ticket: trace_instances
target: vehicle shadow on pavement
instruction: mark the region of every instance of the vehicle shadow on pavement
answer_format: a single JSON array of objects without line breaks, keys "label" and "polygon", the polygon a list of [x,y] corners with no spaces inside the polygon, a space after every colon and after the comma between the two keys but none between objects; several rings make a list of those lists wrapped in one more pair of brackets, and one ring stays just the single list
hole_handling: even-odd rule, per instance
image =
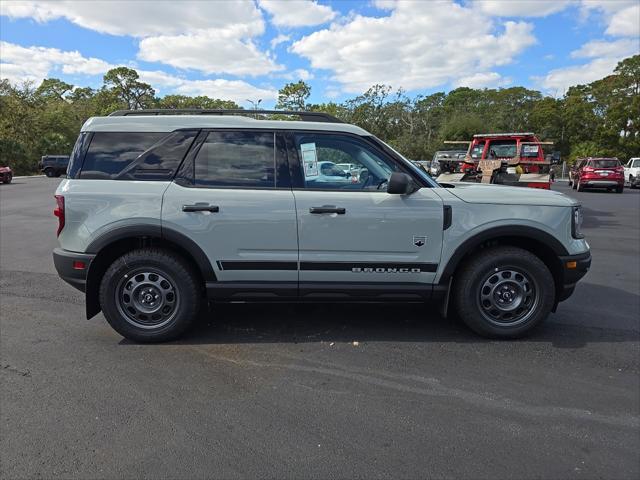
[{"label": "vehicle shadow on pavement", "polygon": [[[504,341],[481,338],[456,318],[443,319],[436,311],[434,306],[415,304],[396,305],[392,304],[222,304],[202,313],[196,325],[180,339],[170,343],[178,345],[227,344],[259,343],[370,342],[483,343]],[[547,322],[527,337],[513,341],[551,344],[555,347],[567,349],[581,348],[591,343],[610,343],[638,341],[638,333],[630,330],[589,326],[579,321],[580,311],[567,311],[564,316],[572,319],[572,323],[566,323],[557,315],[552,315]],[[631,301],[637,301],[638,295],[627,294]],[[130,344],[126,339],[121,344]]]}]

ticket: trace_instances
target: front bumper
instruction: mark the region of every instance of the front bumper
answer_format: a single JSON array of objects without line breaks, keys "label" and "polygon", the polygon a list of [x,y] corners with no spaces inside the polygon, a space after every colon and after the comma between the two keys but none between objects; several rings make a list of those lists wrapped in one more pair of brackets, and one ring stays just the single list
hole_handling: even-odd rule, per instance
[{"label": "front bumper", "polygon": [[54,265],[59,275],[63,280],[79,290],[85,292],[87,274],[92,260],[94,259],[95,255],[67,251],[59,248],[54,248],[53,255]]},{"label": "front bumper", "polygon": [[578,281],[586,275],[591,265],[591,253],[589,251],[575,255],[563,256],[559,257],[562,267],[562,282],[560,291],[558,301],[563,301],[570,297],[573,292]]}]

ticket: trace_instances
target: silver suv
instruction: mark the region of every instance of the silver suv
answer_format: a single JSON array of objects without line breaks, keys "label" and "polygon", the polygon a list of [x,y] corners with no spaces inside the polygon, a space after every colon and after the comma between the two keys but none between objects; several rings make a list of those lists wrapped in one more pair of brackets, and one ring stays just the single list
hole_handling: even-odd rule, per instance
[{"label": "silver suv", "polygon": [[[65,281],[85,292],[87,319],[102,311],[108,322],[123,336],[141,342],[171,340],[186,331],[206,303],[237,301],[275,301],[436,302],[444,316],[452,309],[471,329],[484,336],[507,338],[521,336],[540,323],[571,293],[592,262],[588,245],[580,231],[582,211],[573,199],[556,192],[479,184],[440,185],[389,146],[357,126],[342,123],[329,115],[312,112],[276,112],[299,117],[297,121],[269,121],[268,112],[216,110],[176,111],[119,111],[107,117],[90,118],[84,125],[71,156],[67,177],[56,191],[59,245],[53,252],[56,269]],[[332,177],[320,171],[324,162],[353,165],[348,174]]]}]

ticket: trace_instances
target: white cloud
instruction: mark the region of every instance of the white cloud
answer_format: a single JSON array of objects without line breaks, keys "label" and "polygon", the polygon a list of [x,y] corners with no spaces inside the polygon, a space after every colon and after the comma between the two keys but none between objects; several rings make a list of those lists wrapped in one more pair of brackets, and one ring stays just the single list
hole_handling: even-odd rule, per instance
[{"label": "white cloud", "polygon": [[545,1],[537,0],[475,0],[474,5],[482,12],[491,16],[514,17],[544,17],[561,11],[570,6],[571,0],[549,0]]},{"label": "white cloud", "polygon": [[596,12],[601,14],[607,26],[606,35],[636,37],[640,36],[640,3],[636,0],[582,0],[580,7],[581,14],[583,21],[588,19],[591,13]]},{"label": "white cloud", "polygon": [[142,39],[139,46],[138,59],[153,62],[159,62],[179,68],[197,70],[209,74],[226,73],[236,75],[260,75],[285,68],[276,63],[273,58],[258,49],[251,39],[243,38],[243,32],[232,26],[226,29],[206,30],[187,34],[171,36],[159,36]]},{"label": "white cloud", "polygon": [[275,37],[271,39],[270,43],[271,49],[275,49],[277,46],[290,40],[290,35],[280,34]]},{"label": "white cloud", "polygon": [[467,87],[476,89],[485,88],[492,88],[504,86],[510,84],[512,80],[509,78],[502,77],[498,72],[480,72],[465,77],[459,78],[455,83],[455,87]]},{"label": "white cloud", "polygon": [[608,35],[617,36],[623,36],[636,37],[640,36],[640,3],[636,3],[635,5],[632,5],[615,13],[612,17],[606,32]]},{"label": "white cloud", "polygon": [[615,58],[598,58],[586,64],[568,67],[552,70],[545,76],[541,78],[534,78],[544,89],[556,96],[561,96],[571,86],[582,84],[587,84],[611,74],[619,60]]},{"label": "white cloud", "polygon": [[621,39],[614,41],[598,40],[587,42],[578,49],[571,52],[571,58],[578,58],[591,59],[587,64],[575,65],[552,70],[543,77],[537,77],[533,80],[549,92],[560,95],[566,91],[570,86],[589,83],[612,74],[618,62],[627,57],[640,52],[640,39]]},{"label": "white cloud", "polygon": [[102,60],[91,57],[84,57],[77,51],[63,51],[54,48],[40,47],[26,47],[3,41],[0,45],[0,54],[1,58],[0,69],[0,77],[7,78],[16,84],[26,80],[38,83],[48,76],[53,71],[58,71],[67,74],[95,75],[104,73],[113,66]]},{"label": "white cloud", "polygon": [[310,80],[314,78],[314,74],[305,69],[297,69],[281,74],[276,75],[277,78],[282,78],[286,80],[295,81],[301,80],[306,81]]},{"label": "white cloud", "polygon": [[317,31],[292,44],[291,51],[309,59],[313,68],[333,70],[333,80],[343,84],[345,92],[360,93],[376,83],[383,83],[411,90],[439,86],[467,76],[471,72],[485,72],[497,66],[508,64],[525,49],[536,42],[532,32],[533,25],[523,22],[505,22],[503,33],[496,33],[496,28],[490,18],[473,9],[449,2],[429,2],[427,9],[423,2],[401,2],[393,4],[378,3],[386,8],[393,7],[389,16],[377,17],[355,16],[343,24],[332,24],[330,28]]},{"label": "white cloud", "polygon": [[[7,78],[11,83],[18,84],[26,80],[39,84],[44,79],[59,73],[85,75],[90,76],[103,74],[110,69],[118,66],[93,57],[86,58],[76,51],[62,51],[58,49],[37,46],[25,47],[7,42],[0,42],[0,54],[2,58],[0,65],[0,78]],[[161,94],[172,92],[188,95],[207,95],[211,97],[242,102],[247,98],[262,98],[266,100],[277,98],[277,90],[271,87],[256,87],[244,81],[236,80],[213,79],[203,80],[190,80],[171,75],[162,71],[135,70],[140,74],[140,80],[150,84]]]},{"label": "white cloud", "polygon": [[284,27],[299,27],[320,25],[334,19],[337,14],[331,7],[319,4],[314,0],[259,0],[260,7],[267,11],[272,17],[271,21],[274,25]]},{"label": "white cloud", "polygon": [[32,18],[39,22],[45,22],[59,18],[64,18],[82,27],[108,34],[141,37],[156,35],[173,35],[187,32],[196,29],[228,28],[234,25],[245,25],[261,33],[263,29],[262,15],[252,0],[239,0],[232,2],[175,1],[133,0],[115,2],[103,0],[47,1],[21,1],[1,0],[0,5],[0,13],[11,18]]},{"label": "white cloud", "polygon": [[232,100],[242,104],[247,98],[254,99],[270,100],[276,99],[278,95],[278,91],[273,88],[259,88],[240,80],[234,80],[217,79],[213,80],[186,80],[174,90],[178,93],[186,95],[206,95],[213,98]]},{"label": "white cloud", "polygon": [[636,39],[618,39],[620,40],[610,42],[601,40],[591,41],[583,45],[577,50],[571,52],[571,58],[586,58],[611,57],[622,58],[636,54],[640,52],[640,40]]},{"label": "white cloud", "polygon": [[143,60],[162,63],[180,68],[194,69],[207,73],[223,73],[235,75],[259,75],[281,69],[268,54],[259,50],[252,39],[264,33],[265,27],[262,13],[252,0],[240,0],[233,2],[211,1],[186,1],[176,2],[166,1],[132,0],[119,2],[107,1],[8,1],[2,0],[2,14],[14,18],[32,18],[41,23],[62,17],[80,26],[100,32],[116,35],[126,35],[141,38],[138,57]]}]

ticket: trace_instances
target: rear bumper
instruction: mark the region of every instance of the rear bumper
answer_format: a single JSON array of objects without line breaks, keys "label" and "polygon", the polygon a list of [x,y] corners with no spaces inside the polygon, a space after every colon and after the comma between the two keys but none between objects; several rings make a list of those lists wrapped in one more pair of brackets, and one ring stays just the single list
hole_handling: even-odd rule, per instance
[{"label": "rear bumper", "polygon": [[559,301],[563,301],[570,297],[573,292],[578,281],[584,277],[589,270],[591,263],[591,253],[589,251],[575,255],[563,256],[559,257],[562,265],[563,279],[558,300]]},{"label": "rear bumper", "polygon": [[[95,255],[67,251],[59,248],[54,248],[53,255],[54,265],[58,274],[64,281],[83,292],[85,291],[87,274],[91,261],[94,259]],[[80,268],[80,263],[84,264],[84,268]]]},{"label": "rear bumper", "polygon": [[624,185],[624,179],[598,180],[594,180],[586,179],[582,181],[583,185],[587,187],[600,187],[604,188],[613,187]]}]

